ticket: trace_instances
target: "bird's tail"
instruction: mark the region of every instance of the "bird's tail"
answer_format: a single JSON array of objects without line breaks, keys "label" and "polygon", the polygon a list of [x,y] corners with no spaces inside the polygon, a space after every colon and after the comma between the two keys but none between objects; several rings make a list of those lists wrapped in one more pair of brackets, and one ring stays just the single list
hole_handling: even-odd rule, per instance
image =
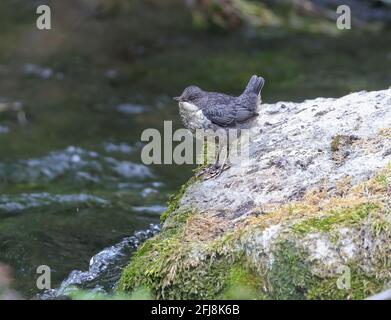
[{"label": "bird's tail", "polygon": [[263,87],[265,82],[264,78],[253,75],[249,81],[247,85],[245,90],[244,90],[243,94],[252,94],[254,93],[258,95],[261,91]]}]

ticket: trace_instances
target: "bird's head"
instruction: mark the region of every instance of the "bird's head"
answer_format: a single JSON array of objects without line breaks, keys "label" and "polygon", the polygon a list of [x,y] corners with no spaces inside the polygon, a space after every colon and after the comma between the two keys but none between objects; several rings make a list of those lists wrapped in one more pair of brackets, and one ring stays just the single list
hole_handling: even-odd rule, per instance
[{"label": "bird's head", "polygon": [[199,98],[200,98],[203,92],[199,87],[195,86],[192,85],[184,89],[183,94],[182,92],[181,96],[175,97],[173,99],[179,102],[193,102]]}]

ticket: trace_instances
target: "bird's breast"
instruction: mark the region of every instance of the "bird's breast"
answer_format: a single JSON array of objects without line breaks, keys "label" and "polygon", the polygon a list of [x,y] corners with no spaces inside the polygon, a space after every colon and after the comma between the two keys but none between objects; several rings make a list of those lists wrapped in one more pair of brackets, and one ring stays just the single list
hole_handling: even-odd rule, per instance
[{"label": "bird's breast", "polygon": [[196,112],[200,110],[196,105],[188,102],[180,102],[179,106],[183,111],[188,113],[192,113]]},{"label": "bird's breast", "polygon": [[191,103],[185,102],[180,102],[179,105],[179,111],[181,119],[185,127],[194,133],[198,129],[207,129],[210,127],[211,123],[204,115],[201,109],[199,108],[195,105]]}]

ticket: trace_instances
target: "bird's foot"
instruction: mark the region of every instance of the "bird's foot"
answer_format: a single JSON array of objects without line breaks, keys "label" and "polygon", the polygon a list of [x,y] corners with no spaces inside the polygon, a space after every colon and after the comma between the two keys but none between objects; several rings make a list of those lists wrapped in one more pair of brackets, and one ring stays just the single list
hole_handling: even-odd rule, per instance
[{"label": "bird's foot", "polygon": [[217,177],[221,175],[222,172],[230,168],[230,165],[227,163],[226,163],[222,164],[222,165],[218,167],[217,172],[217,174],[212,177]]},{"label": "bird's foot", "polygon": [[196,178],[210,176],[213,172],[217,170],[217,169],[216,165],[212,164],[210,165],[209,165],[197,170],[197,173],[196,171],[195,176]]},{"label": "bird's foot", "polygon": [[197,178],[202,176],[204,181],[205,180],[211,179],[217,177],[224,171],[230,168],[230,165],[226,163],[222,165],[218,165],[214,164],[207,167],[201,170],[196,174],[196,178]]}]

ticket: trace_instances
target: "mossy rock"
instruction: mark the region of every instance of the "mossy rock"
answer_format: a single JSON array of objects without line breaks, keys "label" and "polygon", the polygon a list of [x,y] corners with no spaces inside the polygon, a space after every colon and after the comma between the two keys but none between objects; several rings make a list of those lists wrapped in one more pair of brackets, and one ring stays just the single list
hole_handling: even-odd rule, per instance
[{"label": "mossy rock", "polygon": [[315,196],[313,192],[302,200],[286,204],[274,210],[258,216],[250,216],[241,223],[233,223],[221,214],[183,210],[179,202],[188,185],[176,196],[160,233],[143,244],[133,256],[129,265],[124,270],[117,289],[121,292],[131,293],[146,287],[156,299],[362,299],[383,290],[391,280],[391,214],[387,202],[391,179],[391,167],[387,167],[372,179],[347,190],[343,196],[328,194],[321,191]]}]

